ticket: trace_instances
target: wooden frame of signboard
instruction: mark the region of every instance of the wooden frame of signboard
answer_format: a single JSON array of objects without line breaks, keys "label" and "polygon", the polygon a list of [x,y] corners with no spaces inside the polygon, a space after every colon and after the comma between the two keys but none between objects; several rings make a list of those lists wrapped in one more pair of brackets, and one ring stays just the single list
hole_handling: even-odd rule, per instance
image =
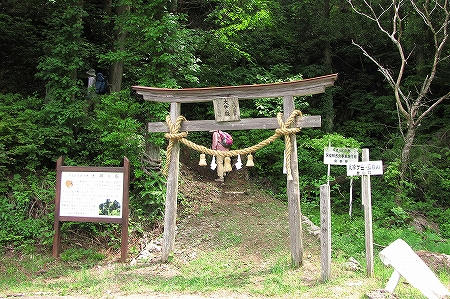
[{"label": "wooden frame of signboard", "polygon": [[[60,233],[61,222],[67,221],[78,222],[89,222],[114,223],[121,224],[121,262],[125,262],[126,260],[128,249],[128,227],[129,205],[129,161],[125,156],[124,158],[123,167],[93,167],[71,166],[63,166],[63,157],[61,157],[57,160],[56,175],[56,185],[55,208],[54,230],[53,249],[53,257],[58,258],[60,254],[61,232]],[[63,173],[98,174],[99,176],[113,174],[121,174],[123,177],[122,184],[122,201],[119,207],[122,216],[117,216],[99,215],[98,217],[92,216],[61,215],[62,178]]]},{"label": "wooden frame of signboard", "polygon": [[[327,87],[332,86],[337,78],[337,73],[324,76],[296,81],[249,85],[214,87],[176,89],[136,86],[131,87],[138,93],[143,96],[144,100],[170,103],[170,118],[174,124],[181,111],[181,104],[186,103],[209,102],[225,98],[243,100],[263,98],[283,98],[283,104],[284,122],[295,109],[294,96],[303,96],[323,93]],[[294,267],[299,267],[303,262],[302,226],[301,217],[297,146],[295,136],[291,136],[291,167],[293,180],[287,180],[288,214],[289,220],[291,259]],[[168,173],[164,220],[164,228],[161,260],[165,262],[173,250],[175,244],[179,162],[180,142],[175,141],[172,148]],[[237,118],[233,121],[211,120],[182,121],[180,131],[242,130],[255,129],[275,129],[279,128],[278,120],[274,117],[270,118],[242,119]],[[321,126],[321,116],[304,116],[296,120],[294,127],[311,128]],[[166,122],[153,122],[148,124],[148,132],[169,132]]]}]

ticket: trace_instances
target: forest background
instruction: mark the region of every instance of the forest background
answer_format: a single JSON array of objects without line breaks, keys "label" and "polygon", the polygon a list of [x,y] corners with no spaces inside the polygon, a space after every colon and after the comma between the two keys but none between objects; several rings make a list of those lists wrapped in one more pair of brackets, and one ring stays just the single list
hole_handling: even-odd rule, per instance
[{"label": "forest background", "polygon": [[[404,1],[398,4],[401,12],[393,27],[394,10],[390,9],[377,20],[384,28],[398,28],[393,38],[402,42],[408,63],[402,64],[398,46],[373,21],[353,11],[359,9],[370,12],[363,4],[337,0],[300,1],[288,0],[156,0],[152,1],[108,0],[7,0],[0,3],[0,184],[0,247],[21,249],[42,248],[49,251],[52,242],[55,187],[55,162],[62,155],[67,165],[118,166],[126,155],[132,164],[130,191],[130,230],[138,235],[162,219],[165,194],[165,180],[154,165],[146,158],[156,147],[165,145],[163,136],[146,133],[147,122],[164,120],[168,105],[147,102],[132,92],[130,86],[137,85],[173,88],[219,86],[278,82],[338,73],[337,83],[323,95],[296,98],[296,106],[305,113],[322,116],[322,128],[303,131],[297,136],[302,210],[317,223],[319,186],[327,181],[322,155],[324,146],[370,148],[372,160],[384,160],[385,176],[372,178],[372,194],[375,243],[386,245],[400,236],[416,249],[425,249],[449,254],[450,214],[449,130],[450,44],[444,41],[436,69],[432,74],[436,48],[435,37],[447,38],[448,1]],[[355,206],[352,220],[348,215],[349,181],[345,175],[345,167],[332,168],[333,240],[350,254],[363,253],[364,242],[350,242],[364,237],[363,212]],[[285,200],[285,177],[281,174],[284,144],[280,141],[255,153],[255,166],[250,177],[270,187],[275,199]],[[414,124],[413,142],[405,159],[404,152],[411,124],[396,100],[396,81],[393,85],[380,70],[381,66],[395,78],[402,71],[402,95],[415,97],[421,92],[424,81],[433,74],[433,82],[426,88],[427,96],[416,108],[418,115],[437,103],[420,123]],[[274,117],[282,108],[280,99],[241,100],[241,117]],[[98,224],[64,223],[62,231],[79,230],[109,241],[117,238],[119,231],[116,226]],[[105,75],[110,85],[108,94],[88,96],[86,71],[92,68]],[[271,130],[233,131],[235,149],[249,146],[271,135]],[[214,119],[212,104],[183,105],[181,113],[189,119]],[[433,12],[433,23],[447,19],[447,23],[436,35],[415,9],[414,3]],[[208,133],[191,133],[189,138],[206,145],[211,141]],[[374,0],[374,8],[379,14],[393,2]],[[377,66],[361,49],[382,63]],[[354,199],[359,198],[359,188],[355,188]]]}]

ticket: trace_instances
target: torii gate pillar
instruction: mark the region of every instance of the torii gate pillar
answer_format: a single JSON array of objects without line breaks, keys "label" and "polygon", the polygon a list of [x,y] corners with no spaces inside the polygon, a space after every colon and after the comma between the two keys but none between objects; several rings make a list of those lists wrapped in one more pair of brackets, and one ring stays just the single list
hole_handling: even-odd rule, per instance
[{"label": "torii gate pillar", "polygon": [[[289,215],[290,243],[292,265],[296,268],[302,265],[303,261],[303,252],[302,229],[300,201],[299,178],[298,165],[297,144],[295,135],[290,137],[291,139],[291,155],[290,164],[293,180],[287,180],[288,211]],[[285,122],[295,108],[294,100],[293,96],[285,96],[283,100],[283,111],[284,120]]]},{"label": "torii gate pillar", "polygon": [[[164,229],[162,249],[162,261],[167,261],[170,253],[173,251],[175,240],[176,218],[177,212],[177,199],[178,189],[179,167],[179,160],[180,144],[177,140],[173,146],[170,159],[171,163],[170,163],[168,171],[165,206],[164,223]],[[181,108],[181,104],[173,101],[170,105],[170,115],[172,123],[175,123],[177,118],[180,114]]]},{"label": "torii gate pillar", "polygon": [[[170,102],[170,116],[173,123],[180,114],[181,103],[205,102],[220,98],[236,98],[240,100],[247,99],[283,97],[283,110],[285,121],[295,108],[294,103],[294,96],[302,96],[323,93],[326,87],[332,86],[337,78],[337,74],[302,80],[269,84],[249,85],[221,87],[174,89],[133,86],[137,93],[143,95],[145,100],[161,102]],[[289,214],[290,244],[292,263],[294,267],[302,266],[303,260],[302,225],[301,218],[297,147],[295,136],[291,136],[291,169],[293,181],[287,180],[287,189]],[[174,247],[176,222],[179,166],[179,156],[180,146],[178,141],[174,141],[174,145],[172,150],[167,181],[167,187],[165,208],[163,241],[161,261],[166,262]],[[258,129],[274,129],[278,128],[277,118],[258,118],[256,119],[242,119],[235,121],[218,122],[213,120],[185,121],[181,124],[181,131],[239,130]],[[321,127],[320,116],[305,116],[295,122],[295,127]],[[166,123],[149,123],[149,132],[169,132]]]}]

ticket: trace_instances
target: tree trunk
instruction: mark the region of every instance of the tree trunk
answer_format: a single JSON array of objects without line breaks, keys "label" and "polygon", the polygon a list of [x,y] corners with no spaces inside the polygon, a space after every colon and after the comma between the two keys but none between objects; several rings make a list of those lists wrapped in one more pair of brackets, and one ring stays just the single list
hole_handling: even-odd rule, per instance
[{"label": "tree trunk", "polygon": [[[113,63],[110,70],[110,82],[111,86],[110,91],[112,92],[116,92],[121,90],[122,79],[123,77],[124,61],[120,60]],[[125,41],[127,36],[127,32],[123,30],[119,29],[116,35],[115,49],[122,52],[125,48]],[[117,17],[119,17],[130,10],[130,5],[124,5],[126,6],[121,6],[116,9]]]},{"label": "tree trunk", "polygon": [[[124,62],[122,61],[117,61],[116,63],[115,61],[111,67],[110,73],[111,83],[110,91],[112,92],[116,92],[121,90],[122,79],[123,75],[123,70]],[[123,51],[123,46],[122,49],[118,48]]]},{"label": "tree trunk", "polygon": [[[323,128],[325,132],[333,132],[335,114],[334,111],[334,107],[333,94],[328,90],[322,97],[324,111]],[[325,68],[328,73],[332,73],[332,52],[331,45],[327,37],[323,42],[323,61]],[[324,0],[322,14],[325,24],[329,24],[330,14],[330,0]]]},{"label": "tree trunk", "polygon": [[105,0],[104,5],[105,8],[104,8],[107,15],[110,16],[112,12],[112,0]]},{"label": "tree trunk", "polygon": [[402,183],[406,181],[406,175],[409,167],[410,153],[413,144],[416,131],[417,127],[414,125],[413,121],[408,121],[408,127],[406,135],[404,139],[405,142],[403,146],[401,155],[400,176],[399,181],[397,187],[395,198],[395,202],[398,206],[402,205],[402,201],[404,190],[404,183]]},{"label": "tree trunk", "polygon": [[178,15],[178,0],[170,0],[170,12],[176,15],[177,13]]},{"label": "tree trunk", "polygon": [[410,153],[414,140],[417,128],[413,122],[414,121],[408,121],[408,126],[407,133],[405,137],[405,143],[402,150],[401,157],[401,165],[400,178],[402,181],[405,179],[409,164],[410,157]]},{"label": "tree trunk", "polygon": [[160,171],[161,169],[160,147],[151,143],[147,143],[149,144],[146,144],[146,151],[141,153],[141,159],[143,170],[145,173],[149,174],[151,170],[156,171]]}]

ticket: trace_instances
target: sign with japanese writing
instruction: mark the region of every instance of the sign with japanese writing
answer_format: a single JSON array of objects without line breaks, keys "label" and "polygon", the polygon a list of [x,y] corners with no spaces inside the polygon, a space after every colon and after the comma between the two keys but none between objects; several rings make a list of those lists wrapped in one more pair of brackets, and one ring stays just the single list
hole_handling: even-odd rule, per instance
[{"label": "sign with japanese writing", "polygon": [[64,171],[61,173],[60,216],[89,217],[96,217],[121,218],[122,216],[123,196],[124,172],[78,172]]},{"label": "sign with japanese writing", "polygon": [[218,98],[213,100],[214,109],[215,115],[215,120],[219,122],[226,121],[236,121],[240,120],[240,117],[239,102],[237,97],[230,97],[228,98]]},{"label": "sign with japanese writing", "polygon": [[358,162],[347,164],[347,176],[351,176],[370,175],[382,175],[383,173],[383,168],[382,161],[369,161],[365,162]]},{"label": "sign with japanese writing", "polygon": [[357,162],[358,162],[358,149],[354,148],[341,148],[331,147],[328,147],[324,148],[324,164],[339,165],[346,165],[350,163]]},{"label": "sign with japanese writing", "polygon": [[61,223],[66,221],[85,222],[115,223],[121,225],[121,261],[125,262],[127,257],[128,245],[129,185],[129,161],[125,156],[123,162],[123,167],[107,167],[63,166],[64,158],[60,156],[57,161],[56,172],[55,216],[54,227],[53,250],[53,256],[58,259],[61,248]]}]

